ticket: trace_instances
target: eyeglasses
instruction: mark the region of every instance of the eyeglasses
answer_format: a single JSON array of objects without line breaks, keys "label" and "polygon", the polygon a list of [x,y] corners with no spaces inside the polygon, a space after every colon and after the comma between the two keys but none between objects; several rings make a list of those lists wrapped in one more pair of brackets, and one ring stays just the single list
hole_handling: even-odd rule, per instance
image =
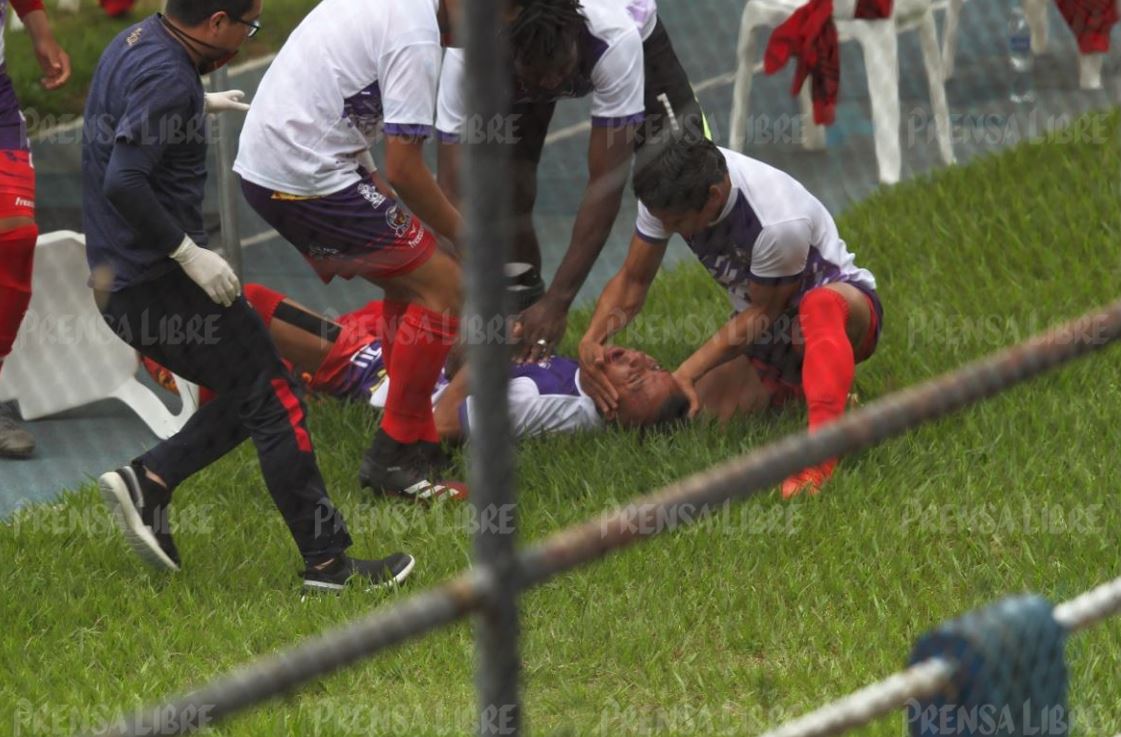
[{"label": "eyeglasses", "polygon": [[255,36],[261,28],[260,20],[246,21],[240,18],[229,16],[231,20],[249,27],[249,31],[247,33],[247,37],[251,38]]}]

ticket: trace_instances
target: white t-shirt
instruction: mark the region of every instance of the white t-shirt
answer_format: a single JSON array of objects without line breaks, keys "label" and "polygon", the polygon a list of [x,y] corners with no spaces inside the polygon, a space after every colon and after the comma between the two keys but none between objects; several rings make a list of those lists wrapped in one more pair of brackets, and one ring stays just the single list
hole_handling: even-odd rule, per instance
[{"label": "white t-shirt", "polygon": [[262,79],[245,120],[234,170],[245,179],[268,189],[304,196],[331,194],[359,181],[355,155],[368,149],[381,126],[387,135],[429,135],[434,121],[436,92],[439,79],[441,46],[437,16],[438,0],[322,0],[293,31]]},{"label": "white t-shirt", "polygon": [[[581,61],[571,87],[555,98],[592,96],[592,124],[598,127],[619,127],[643,122],[645,107],[645,77],[643,43],[653,31],[657,22],[656,0],[631,0],[624,5],[618,0],[583,0],[582,9],[588,21],[581,42]],[[477,137],[471,127],[466,125],[465,68],[463,49],[450,48],[445,55],[440,82],[436,124],[441,140],[446,142]],[[549,100],[528,95],[524,90],[514,90],[514,102],[529,101],[543,102]],[[486,127],[480,127],[480,134],[485,133]]]},{"label": "white t-shirt", "polygon": [[[732,187],[728,202],[716,223],[685,240],[690,248],[718,282],[727,289],[734,311],[741,312],[749,306],[748,287],[751,281],[771,284],[801,282],[794,304],[810,289],[832,283],[847,282],[874,291],[876,284],[872,273],[856,266],[854,258],[839,235],[834,220],[823,204],[790,175],[765,163],[722,148],[727,163]],[[663,242],[671,236],[640,201],[636,226],[638,237],[651,242]]]}]

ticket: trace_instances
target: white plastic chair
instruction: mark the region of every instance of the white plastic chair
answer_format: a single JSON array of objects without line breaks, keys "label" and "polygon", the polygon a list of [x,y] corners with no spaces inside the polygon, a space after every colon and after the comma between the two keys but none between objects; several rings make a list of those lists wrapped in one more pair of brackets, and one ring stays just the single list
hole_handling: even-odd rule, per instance
[{"label": "white plastic chair", "polygon": [[[1025,15],[1031,34],[1031,48],[1033,54],[1041,54],[1047,49],[1049,32],[1048,11],[1049,0],[1022,0]],[[945,79],[949,79],[954,74],[957,39],[957,32],[964,0],[949,0],[946,13],[943,31],[943,45],[942,54]],[[1080,88],[1085,89],[1100,89],[1102,85],[1101,74],[1105,54],[1099,53],[1079,55],[1079,64]]]},{"label": "white plastic chair", "polygon": [[[863,51],[871,101],[875,149],[881,183],[893,184],[899,181],[901,166],[897,34],[915,29],[919,31],[940,155],[945,164],[954,164],[949,116],[933,11],[930,0],[896,0],[892,18],[880,20],[856,19],[852,17],[854,2],[837,0],[834,16],[840,42],[858,40]],[[756,55],[753,30],[761,26],[776,26],[783,23],[805,0],[747,0],[741,21],[731,120],[731,149],[744,152],[748,122],[748,105]],[[822,149],[825,144],[825,128],[813,123],[808,79],[801,92],[805,136],[803,145],[808,149]]]},{"label": "white plastic chair", "polygon": [[85,257],[84,236],[71,231],[60,231],[40,236],[36,246],[30,309],[0,376],[0,400],[17,399],[23,419],[30,420],[66,411],[108,398],[116,398],[130,407],[161,440],[177,432],[198,408],[198,387],[176,376],[182,403],[180,411],[174,415],[151,390],[136,379],[140,359],[136,351],[118,338],[101,317],[87,281],[90,274]]}]

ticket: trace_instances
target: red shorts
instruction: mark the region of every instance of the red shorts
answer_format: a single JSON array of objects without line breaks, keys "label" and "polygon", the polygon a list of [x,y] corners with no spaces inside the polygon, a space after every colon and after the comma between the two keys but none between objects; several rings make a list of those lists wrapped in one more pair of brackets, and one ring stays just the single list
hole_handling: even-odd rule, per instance
[{"label": "red shorts", "polygon": [[35,218],[35,177],[29,150],[0,150],[0,218],[24,217]]},{"label": "red shorts", "polygon": [[375,347],[374,343],[384,332],[381,301],[372,301],[362,308],[341,316],[338,321],[342,329],[332,348],[308,385],[311,390],[346,399],[366,397],[369,389],[384,378],[384,366],[381,360],[380,343]]}]

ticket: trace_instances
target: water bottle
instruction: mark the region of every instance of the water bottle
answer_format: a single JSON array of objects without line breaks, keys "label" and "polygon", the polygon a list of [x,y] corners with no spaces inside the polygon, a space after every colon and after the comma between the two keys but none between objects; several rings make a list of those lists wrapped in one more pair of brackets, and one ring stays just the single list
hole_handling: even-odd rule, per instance
[{"label": "water bottle", "polygon": [[1011,70],[1011,82],[1010,101],[1015,104],[1027,104],[1035,101],[1034,82],[1032,72],[1033,60],[1031,46],[1031,33],[1020,0],[1012,0],[1008,28],[1008,37],[1009,59]]}]

